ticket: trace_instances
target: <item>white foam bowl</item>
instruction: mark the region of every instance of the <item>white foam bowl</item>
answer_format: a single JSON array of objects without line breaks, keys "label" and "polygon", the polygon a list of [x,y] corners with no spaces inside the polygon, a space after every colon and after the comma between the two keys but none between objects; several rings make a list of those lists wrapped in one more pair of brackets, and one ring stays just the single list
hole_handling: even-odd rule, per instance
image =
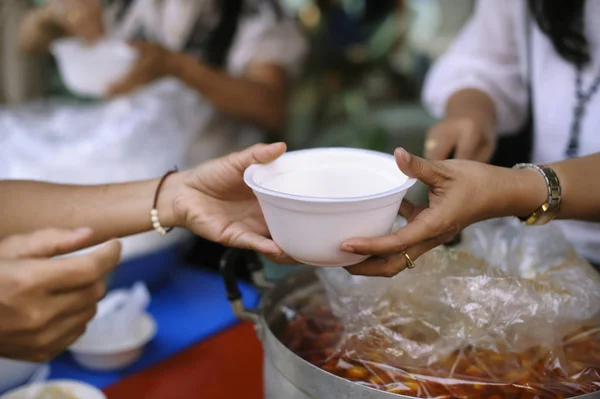
[{"label": "white foam bowl", "polygon": [[39,366],[39,364],[0,358],[0,393],[13,388],[27,382]]},{"label": "white foam bowl", "polygon": [[67,88],[81,96],[98,98],[105,96],[110,85],[116,82],[128,73],[138,56],[137,52],[125,42],[108,39],[103,39],[91,45],[87,45],[81,40],[77,38],[67,38],[54,41],[51,46],[51,51],[57,61],[60,74]]},{"label": "white foam bowl", "polygon": [[144,314],[139,320],[135,338],[127,342],[112,342],[108,345],[96,345],[81,340],[72,345],[69,349],[76,362],[82,367],[89,370],[98,371],[106,371],[119,370],[127,367],[133,364],[140,358],[143,353],[145,345],[153,339],[157,331],[156,321],[148,314]]},{"label": "white foam bowl", "polygon": [[373,237],[390,233],[396,220],[400,204],[409,188],[417,182],[400,171],[392,155],[360,149],[340,148],[322,148],[290,152],[268,165],[253,165],[246,170],[244,176],[245,182],[254,192],[258,199],[273,240],[289,255],[301,263],[316,266],[349,266],[365,260],[366,256],[345,253],[340,250],[341,242],[352,237]]},{"label": "white foam bowl", "polygon": [[63,390],[78,399],[107,399],[105,395],[98,389],[90,385],[81,382],[68,380],[54,380],[43,383],[26,386],[7,393],[1,396],[0,399],[20,399],[37,397],[37,395],[41,394],[40,389],[57,387],[56,388]]}]

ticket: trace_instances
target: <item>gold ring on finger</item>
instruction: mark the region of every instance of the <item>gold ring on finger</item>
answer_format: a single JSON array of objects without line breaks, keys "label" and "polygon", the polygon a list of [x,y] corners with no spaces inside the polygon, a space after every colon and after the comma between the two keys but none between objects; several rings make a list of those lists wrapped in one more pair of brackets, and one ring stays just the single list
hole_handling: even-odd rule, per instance
[{"label": "gold ring on finger", "polygon": [[407,268],[409,269],[413,269],[415,268],[415,264],[414,262],[408,254],[404,251],[402,251],[402,253],[406,260],[407,264]]}]

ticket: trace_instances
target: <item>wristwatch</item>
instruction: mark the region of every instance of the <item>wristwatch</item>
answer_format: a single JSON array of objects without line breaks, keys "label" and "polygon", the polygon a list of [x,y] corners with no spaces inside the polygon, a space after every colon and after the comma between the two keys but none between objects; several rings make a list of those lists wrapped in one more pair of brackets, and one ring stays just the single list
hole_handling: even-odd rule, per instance
[{"label": "wristwatch", "polygon": [[554,219],[560,208],[562,198],[561,185],[558,177],[554,170],[544,165],[526,164],[517,164],[514,168],[519,169],[532,168],[538,171],[543,177],[545,179],[548,191],[548,197],[547,201],[531,214],[528,216],[523,218],[519,218],[523,224],[533,226],[538,226],[546,224]]}]

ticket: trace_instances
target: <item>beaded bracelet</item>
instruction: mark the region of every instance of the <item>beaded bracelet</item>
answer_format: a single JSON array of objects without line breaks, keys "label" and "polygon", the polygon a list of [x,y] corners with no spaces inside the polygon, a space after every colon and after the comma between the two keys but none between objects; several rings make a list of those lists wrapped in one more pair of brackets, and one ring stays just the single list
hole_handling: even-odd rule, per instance
[{"label": "beaded bracelet", "polygon": [[161,225],[157,208],[158,201],[160,190],[166,179],[172,174],[178,172],[178,168],[174,166],[174,169],[169,171],[163,175],[157,187],[155,194],[152,208],[151,213],[151,219],[152,225],[155,231],[161,235],[165,235],[173,229],[173,227],[165,228]]}]

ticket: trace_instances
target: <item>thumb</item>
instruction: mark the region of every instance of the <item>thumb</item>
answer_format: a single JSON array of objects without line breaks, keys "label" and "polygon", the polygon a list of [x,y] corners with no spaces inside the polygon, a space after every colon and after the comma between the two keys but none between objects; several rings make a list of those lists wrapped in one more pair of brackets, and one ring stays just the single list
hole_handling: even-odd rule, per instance
[{"label": "thumb", "polygon": [[92,230],[88,228],[72,229],[62,229],[50,228],[48,229],[40,230],[30,234],[10,237],[0,243],[0,256],[8,259],[31,258],[46,258],[73,252],[87,247],[91,244],[92,234]]},{"label": "thumb", "polygon": [[426,160],[411,154],[401,147],[395,150],[395,156],[397,164],[401,171],[409,177],[417,179],[428,185],[434,185],[439,179],[439,171],[434,162]]},{"label": "thumb", "polygon": [[234,164],[242,171],[254,164],[265,164],[274,161],[287,151],[286,143],[281,142],[267,145],[263,144],[258,144],[232,155],[234,158]]}]

